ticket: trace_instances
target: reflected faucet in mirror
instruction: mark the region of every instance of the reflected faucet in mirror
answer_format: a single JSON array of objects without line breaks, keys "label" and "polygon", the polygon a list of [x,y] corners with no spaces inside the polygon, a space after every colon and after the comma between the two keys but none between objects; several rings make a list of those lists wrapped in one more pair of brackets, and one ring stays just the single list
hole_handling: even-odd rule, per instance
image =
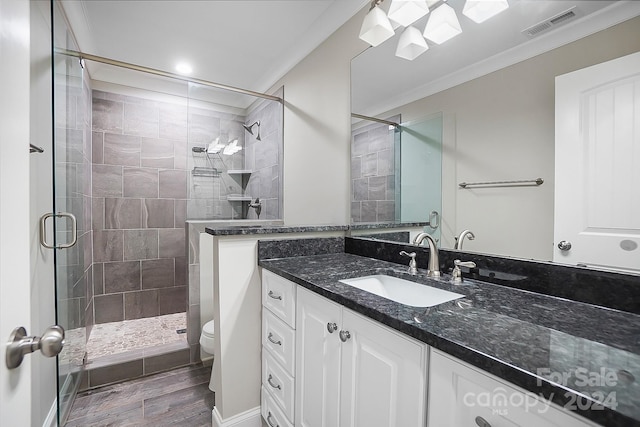
[{"label": "reflected faucet in mirror", "polygon": [[462,247],[465,236],[466,238],[467,236],[468,240],[472,240],[476,239],[474,233],[467,229],[465,229],[456,237],[455,238],[454,250],[462,250]]},{"label": "reflected faucet in mirror", "polygon": [[429,248],[429,256],[428,269],[427,276],[432,277],[440,277],[441,273],[439,267],[439,255],[436,243],[432,236],[427,233],[422,232],[417,235],[414,239],[413,244],[419,247],[426,238]]}]

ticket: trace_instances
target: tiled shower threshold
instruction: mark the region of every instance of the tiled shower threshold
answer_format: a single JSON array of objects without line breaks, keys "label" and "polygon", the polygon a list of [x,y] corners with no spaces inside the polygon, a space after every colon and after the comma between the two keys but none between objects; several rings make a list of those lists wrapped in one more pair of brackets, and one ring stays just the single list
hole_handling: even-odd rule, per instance
[{"label": "tiled shower threshold", "polygon": [[83,390],[140,377],[190,364],[190,351],[186,333],[178,333],[179,330],[186,331],[186,312],[161,316],[94,325],[86,346],[87,358],[84,377],[80,388]]}]

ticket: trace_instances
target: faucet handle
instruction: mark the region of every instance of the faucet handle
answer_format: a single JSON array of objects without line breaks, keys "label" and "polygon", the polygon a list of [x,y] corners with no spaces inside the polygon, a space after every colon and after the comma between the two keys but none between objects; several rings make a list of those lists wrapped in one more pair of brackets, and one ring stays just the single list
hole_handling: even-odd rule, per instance
[{"label": "faucet handle", "polygon": [[454,261],[454,268],[452,272],[452,279],[454,283],[462,283],[463,279],[462,276],[462,272],[459,267],[476,268],[476,263],[472,261],[466,261],[464,262],[458,259],[454,260]]},{"label": "faucet handle", "polygon": [[405,251],[401,251],[399,254],[401,255],[410,257],[411,259],[409,263],[409,270],[408,268],[409,273],[413,275],[417,274],[417,264],[415,259],[416,257],[416,253],[414,252],[409,253]]},{"label": "faucet handle", "polygon": [[463,266],[461,267],[471,268],[475,268],[476,266],[475,262],[471,261],[466,261],[464,262],[458,259],[454,260],[454,266],[456,267]]}]

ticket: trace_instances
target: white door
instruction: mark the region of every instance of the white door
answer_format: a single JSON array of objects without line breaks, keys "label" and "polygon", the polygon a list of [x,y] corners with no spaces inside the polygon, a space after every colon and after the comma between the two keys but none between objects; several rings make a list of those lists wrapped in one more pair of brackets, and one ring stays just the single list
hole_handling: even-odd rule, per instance
[{"label": "white door", "polygon": [[589,266],[619,269],[625,271],[640,272],[640,52],[556,77],[555,193],[554,261],[570,265],[584,264]]},{"label": "white door", "polygon": [[340,346],[341,342],[338,336],[342,317],[342,307],[303,288],[298,287],[297,291],[296,346],[296,384],[295,425],[302,427],[334,427],[339,425],[340,356]]},{"label": "white door", "polygon": [[23,326],[31,333],[29,246],[29,104],[29,69],[30,65],[29,34],[29,2],[20,0],[0,0],[0,89],[0,186],[0,343],[0,417],[3,425],[20,427],[31,425],[31,364],[28,355],[20,368],[8,370],[5,364],[5,344],[14,327]]},{"label": "white door", "polygon": [[343,313],[342,339],[346,339],[342,346],[342,356],[340,426],[349,427],[402,427],[413,426],[418,427],[426,425],[426,345],[408,338],[392,330],[345,309]]}]

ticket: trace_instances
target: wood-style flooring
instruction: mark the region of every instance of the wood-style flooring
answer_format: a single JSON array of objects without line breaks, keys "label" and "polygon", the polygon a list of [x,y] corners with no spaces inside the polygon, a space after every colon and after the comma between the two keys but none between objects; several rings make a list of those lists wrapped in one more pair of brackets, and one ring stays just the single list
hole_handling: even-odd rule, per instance
[{"label": "wood-style flooring", "polygon": [[211,426],[214,393],[208,389],[211,368],[197,364],[134,380],[86,391],[78,394],[76,398],[65,426],[69,427],[128,426],[152,426],[156,427],[167,426],[194,427]]}]

